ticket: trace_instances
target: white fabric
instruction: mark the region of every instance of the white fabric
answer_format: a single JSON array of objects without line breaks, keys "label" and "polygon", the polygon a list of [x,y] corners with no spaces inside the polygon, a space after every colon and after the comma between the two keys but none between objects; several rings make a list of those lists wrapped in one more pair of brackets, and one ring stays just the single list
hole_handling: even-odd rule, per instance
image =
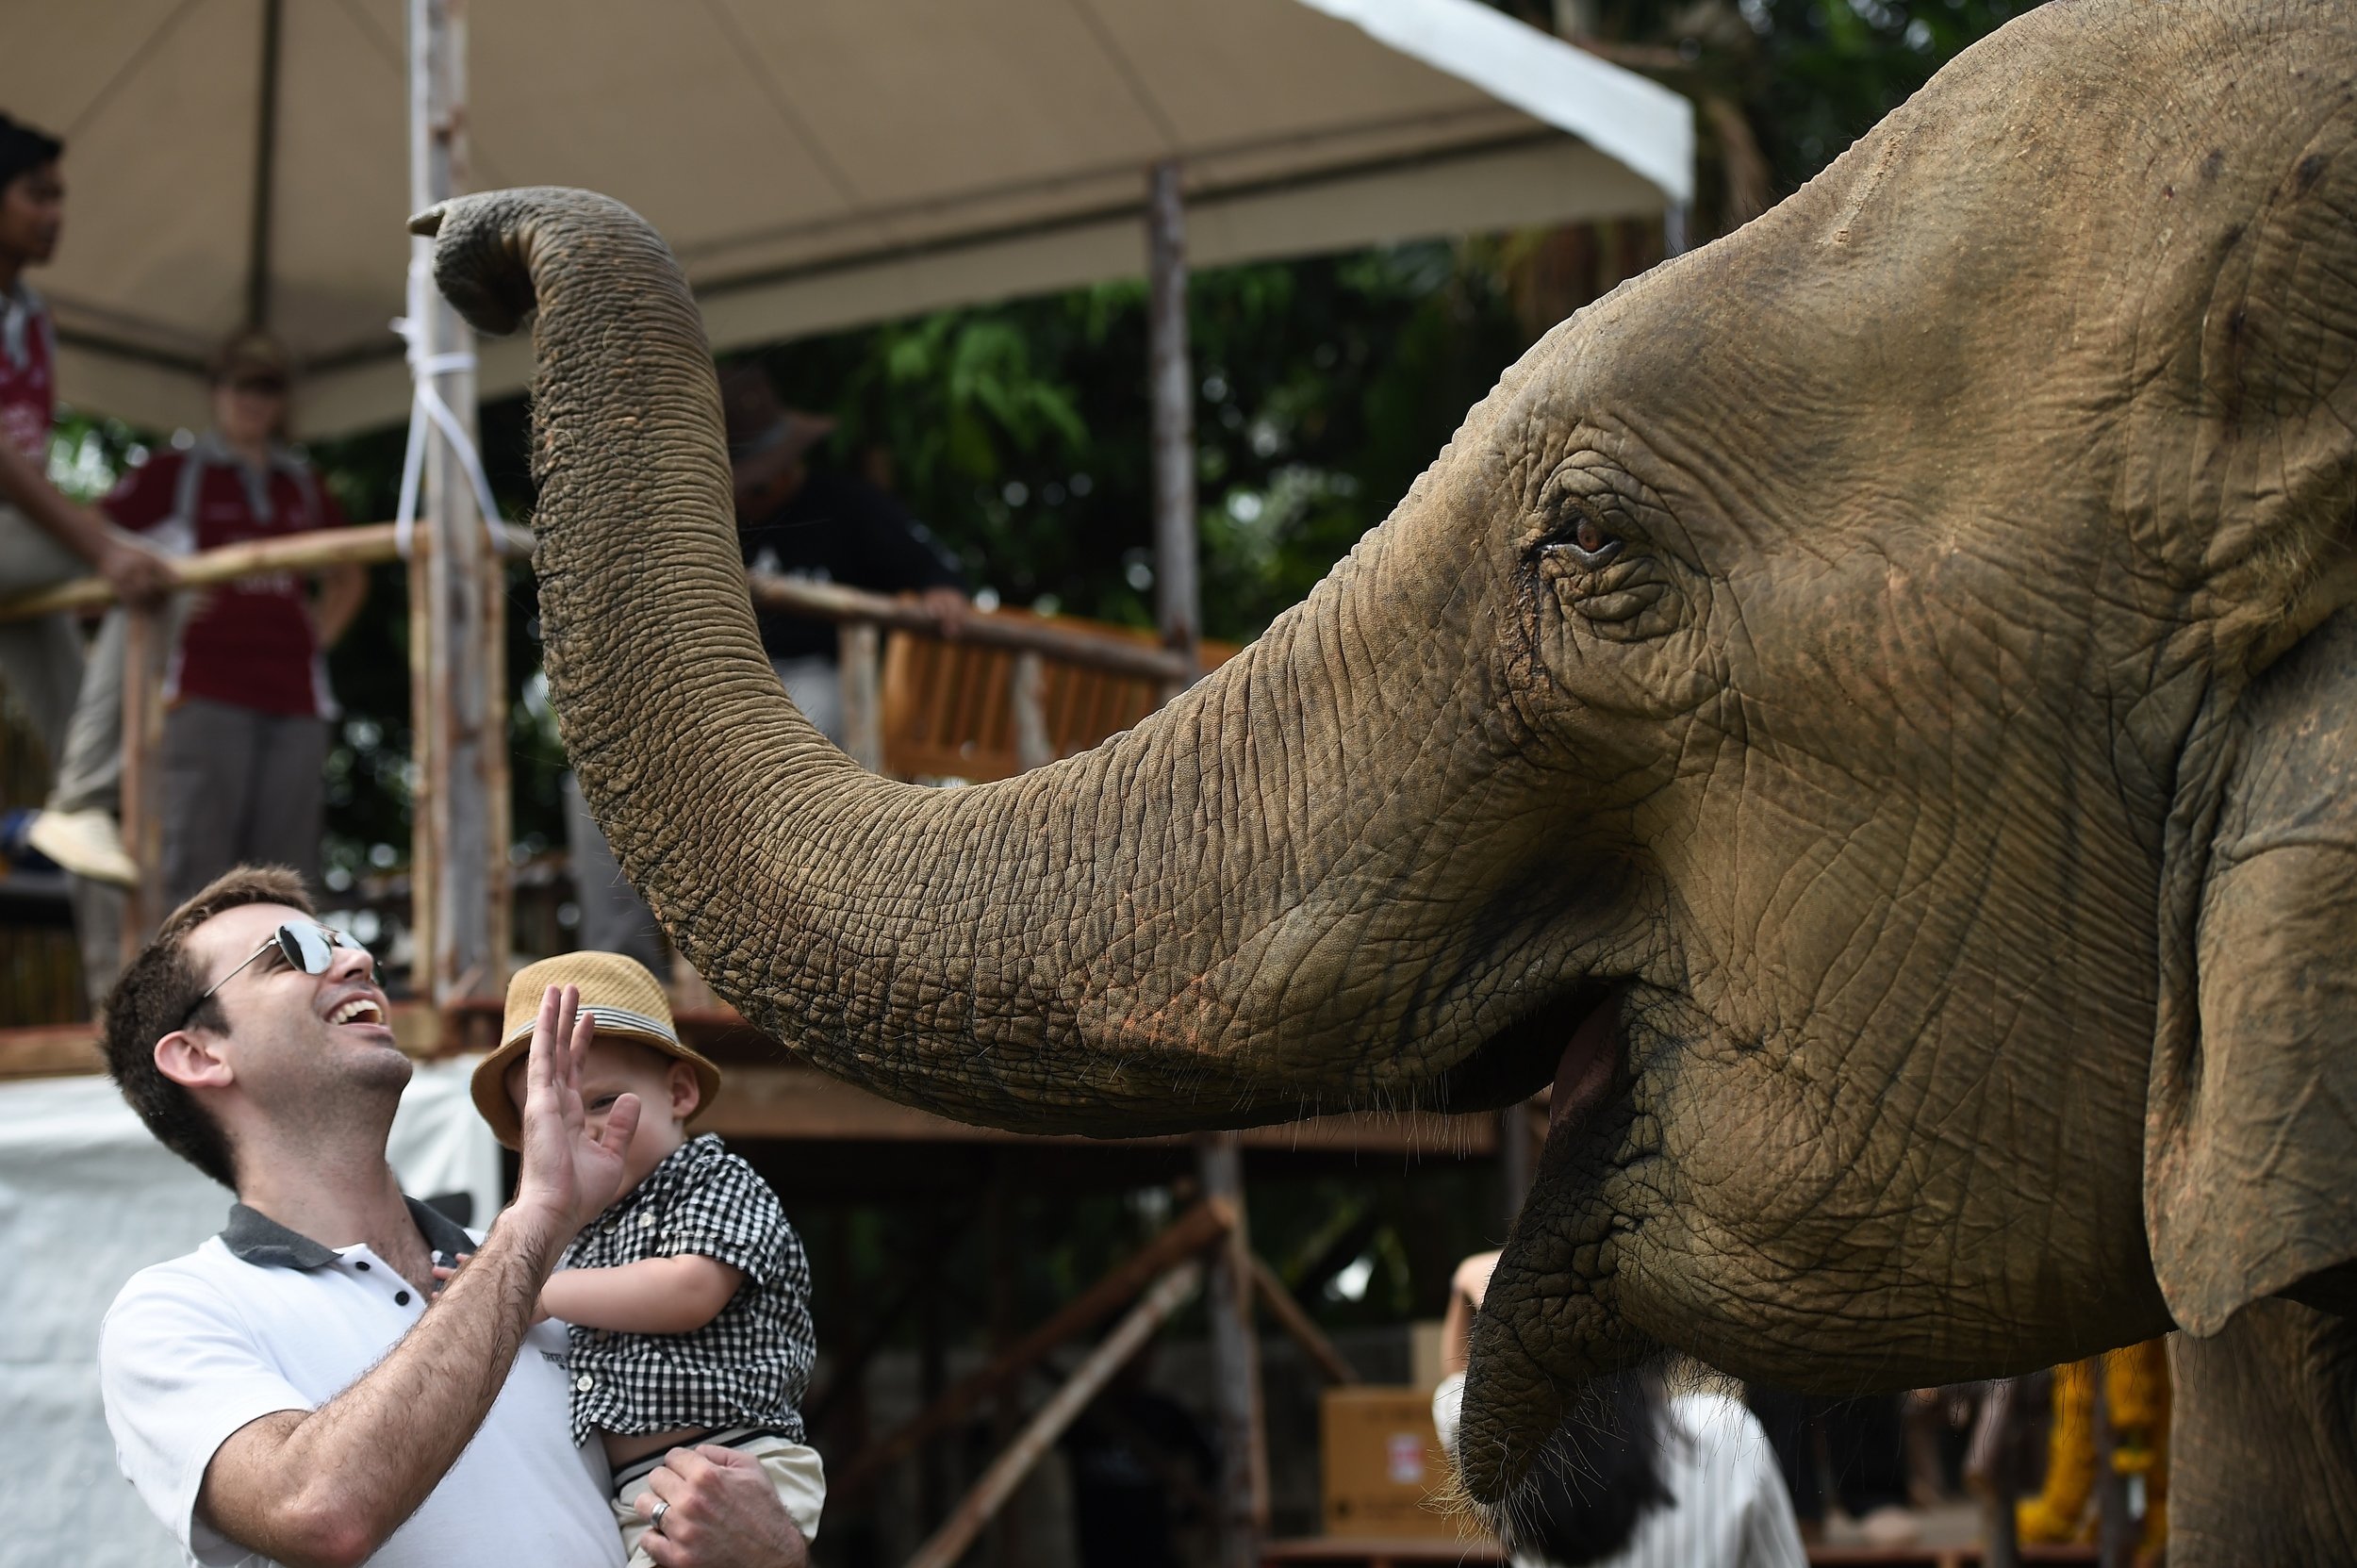
[{"label": "white fabric", "polygon": [[[1644,1513],[1623,1551],[1597,1561],[1596,1568],[1805,1568],[1806,1560],[1790,1503],[1767,1436],[1751,1411],[1739,1401],[1720,1393],[1683,1394],[1667,1399],[1658,1473],[1673,1502]],[[1437,1434],[1443,1450],[1455,1452],[1461,1411],[1463,1375],[1446,1378],[1434,1392],[1433,1407]],[[1515,1568],[1548,1568],[1542,1559],[1516,1554]]]},{"label": "white fabric", "polygon": [[[142,1270],[124,1287],[101,1327],[100,1374],[107,1418],[125,1473],[149,1507],[188,1548],[190,1561],[212,1568],[261,1568],[269,1562],[195,1519],[194,1508],[206,1467],[222,1443],[244,1425],[277,1411],[317,1409],[367,1373],[425,1312],[428,1299],[365,1246],[339,1248],[338,1262],[309,1270],[240,1262],[216,1235],[184,1257]],[[368,1561],[375,1568],[444,1568],[462,1560],[500,1564],[502,1568],[576,1568],[625,1560],[605,1502],[609,1480],[601,1445],[573,1446],[567,1427],[566,1329],[553,1321],[535,1325],[473,1442],[422,1504]]]},{"label": "white fabric", "polygon": [[[117,1291],[137,1269],[187,1252],[223,1227],[232,1197],[157,1144],[103,1077],[76,1077],[0,1084],[0,1253],[14,1261],[0,1276],[0,1411],[7,1411],[10,1505],[6,1560],[76,1564],[76,1568],[158,1568],[186,1559],[119,1477],[115,1449],[102,1412],[96,1363],[99,1325]],[[467,1192],[478,1219],[494,1212],[501,1195],[499,1148],[470,1104],[470,1060],[420,1065],[395,1120],[388,1151],[406,1190],[420,1195]],[[565,1424],[561,1402],[552,1422]]]},{"label": "white fabric", "polygon": [[[1200,267],[1459,233],[1658,212],[1690,185],[1691,118],[1685,102],[1468,0],[721,0],[684,7],[628,0],[507,0],[467,8],[468,179],[476,189],[549,183],[596,188],[645,213],[680,254],[720,350],[1141,272],[1146,167],[1171,157],[1185,167],[1189,259]],[[0,105],[67,138],[71,212],[58,262],[39,274],[63,332],[58,375],[66,401],[160,428],[204,422],[203,353],[245,320],[261,37],[257,4],[124,0],[96,27],[74,5],[12,7],[0,64]],[[410,207],[402,8],[371,3],[284,6],[268,256],[270,322],[297,356],[305,429],[323,436],[398,421],[412,401],[402,344],[386,323],[403,313]],[[526,384],[530,348],[510,338],[481,347],[479,392],[499,397]]]},{"label": "white fabric", "polygon": [[1578,136],[1651,181],[1673,203],[1691,202],[1694,140],[1690,105],[1683,96],[1556,38],[1536,31],[1482,0],[1300,0],[1301,4],[1353,24],[1383,43],[1459,78],[1542,122]]}]

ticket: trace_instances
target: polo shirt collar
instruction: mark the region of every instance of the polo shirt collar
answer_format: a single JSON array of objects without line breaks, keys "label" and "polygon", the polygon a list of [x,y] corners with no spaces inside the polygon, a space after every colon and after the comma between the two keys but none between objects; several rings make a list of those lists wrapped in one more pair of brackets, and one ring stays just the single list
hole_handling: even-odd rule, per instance
[{"label": "polo shirt collar", "polygon": [[[251,1265],[311,1270],[336,1263],[338,1253],[284,1226],[242,1203],[233,1205],[228,1223],[219,1237],[233,1256]],[[411,1218],[433,1252],[453,1258],[463,1252],[472,1252],[477,1245],[465,1230],[436,1210],[415,1198],[404,1197]]]}]

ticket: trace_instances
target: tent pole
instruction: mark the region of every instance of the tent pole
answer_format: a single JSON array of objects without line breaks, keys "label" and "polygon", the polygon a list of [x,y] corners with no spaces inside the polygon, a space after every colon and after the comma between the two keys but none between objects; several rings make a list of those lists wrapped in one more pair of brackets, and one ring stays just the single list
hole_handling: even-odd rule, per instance
[{"label": "tent pole", "polygon": [[[1195,452],[1193,431],[1194,379],[1189,353],[1181,164],[1165,158],[1149,170],[1147,211],[1148,318],[1158,623],[1165,645],[1199,670],[1200,601],[1197,567]],[[1227,1236],[1212,1249],[1208,1296],[1214,1402],[1221,1436],[1220,1532],[1223,1568],[1256,1568],[1268,1520],[1268,1485],[1258,1363],[1252,1256],[1244,1213],[1241,1152],[1233,1133],[1208,1134],[1197,1143],[1197,1174],[1205,1198],[1223,1201],[1235,1215]],[[1166,688],[1166,699],[1189,683],[1174,681]]]},{"label": "tent pole", "polygon": [[[414,813],[413,923],[419,943],[411,982],[416,995],[437,1003],[503,992],[508,947],[507,803],[503,576],[463,459],[445,435],[428,428],[422,505],[410,572],[414,629],[424,632],[425,648],[411,651],[418,782]],[[407,0],[412,210],[421,210],[460,191],[467,181],[464,0]],[[437,290],[428,288],[414,301],[434,388],[473,444],[477,431],[472,335]],[[431,240],[413,239],[413,261],[430,256]]]},{"label": "tent pole", "polygon": [[262,44],[256,121],[255,182],[250,222],[247,286],[246,325],[263,330],[269,326],[276,142],[283,24],[282,0],[264,0],[262,18]]},{"label": "tent pole", "polygon": [[1187,323],[1187,278],[1179,162],[1168,158],[1150,168],[1147,211],[1151,421],[1157,619],[1165,645],[1195,662],[1200,632],[1195,503],[1195,454],[1192,424],[1193,383]]}]

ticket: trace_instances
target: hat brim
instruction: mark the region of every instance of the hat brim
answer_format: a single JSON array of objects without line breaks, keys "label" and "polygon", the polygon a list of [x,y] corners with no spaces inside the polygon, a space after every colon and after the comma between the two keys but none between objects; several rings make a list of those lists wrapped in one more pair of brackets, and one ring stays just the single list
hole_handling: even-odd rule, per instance
[{"label": "hat brim", "polygon": [[[519,1111],[507,1093],[505,1080],[510,1067],[528,1052],[534,1025],[526,1025],[478,1064],[470,1078],[470,1094],[476,1109],[503,1147],[519,1151],[521,1131]],[[717,1065],[686,1045],[649,1031],[601,1021],[597,1033],[598,1039],[634,1041],[687,1064],[695,1070],[700,1091],[697,1116],[708,1111],[718,1096],[722,1079]]]}]

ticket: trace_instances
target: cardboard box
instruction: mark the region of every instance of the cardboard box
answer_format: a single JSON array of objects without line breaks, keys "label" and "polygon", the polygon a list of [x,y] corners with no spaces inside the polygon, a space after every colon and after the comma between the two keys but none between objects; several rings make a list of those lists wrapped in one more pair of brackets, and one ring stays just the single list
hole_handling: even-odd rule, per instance
[{"label": "cardboard box", "polygon": [[1430,1394],[1411,1387],[1356,1385],[1326,1390],[1321,1404],[1321,1429],[1323,1525],[1327,1535],[1454,1540],[1459,1536],[1459,1518],[1436,1507],[1433,1499],[1449,1482],[1451,1473],[1433,1427]]}]

